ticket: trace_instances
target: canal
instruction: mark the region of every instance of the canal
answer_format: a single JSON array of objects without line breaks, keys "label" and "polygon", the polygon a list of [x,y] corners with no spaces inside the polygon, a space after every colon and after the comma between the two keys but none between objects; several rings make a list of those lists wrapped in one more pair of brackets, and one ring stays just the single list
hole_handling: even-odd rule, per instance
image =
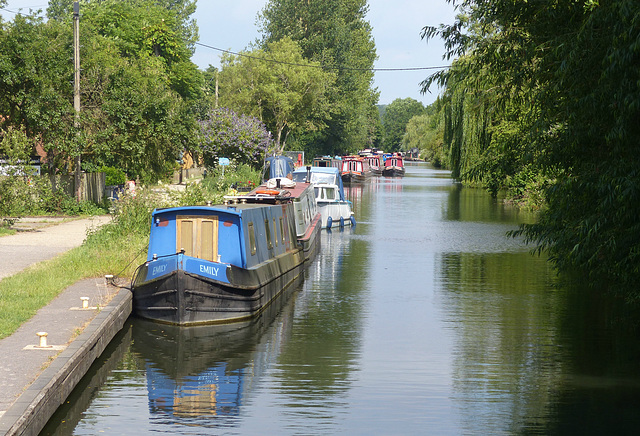
[{"label": "canal", "polygon": [[309,267],[303,280],[252,324],[177,329],[132,318],[41,434],[51,435],[144,434],[211,435],[289,434],[294,435],[372,434],[391,435],[635,434],[640,426],[640,349],[632,324],[613,301],[596,298],[583,288],[560,282],[544,257],[531,256],[529,246],[504,234],[532,218],[494,201],[482,190],[460,187],[447,173],[422,164],[412,164],[404,178],[376,178],[365,186],[346,188],[358,221],[357,228],[323,233],[321,253]]}]

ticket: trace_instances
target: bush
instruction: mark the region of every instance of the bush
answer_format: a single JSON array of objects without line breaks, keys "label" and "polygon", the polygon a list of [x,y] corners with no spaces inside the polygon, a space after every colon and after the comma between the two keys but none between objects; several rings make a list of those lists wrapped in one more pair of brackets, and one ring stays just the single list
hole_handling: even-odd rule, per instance
[{"label": "bush", "polygon": [[51,183],[47,177],[14,176],[0,177],[0,216],[17,217],[32,215],[58,214],[63,215],[93,215],[106,213],[106,209],[89,201],[78,203],[75,198],[70,196],[62,189],[52,192]]},{"label": "bush", "polygon": [[50,184],[46,178],[36,177],[29,177],[17,175],[0,177],[0,216],[12,216],[17,217],[32,214],[41,214],[43,211],[43,205],[42,198],[44,193],[50,191]]},{"label": "bush", "polygon": [[127,176],[125,172],[118,168],[103,166],[97,171],[105,173],[105,186],[114,186],[121,185],[125,184],[127,180]]},{"label": "bush", "polygon": [[203,181],[203,185],[208,191],[221,193],[223,194],[236,187],[246,187],[257,186],[260,182],[260,172],[254,169],[250,165],[244,164],[238,164],[232,160],[230,164],[224,168],[219,166],[212,170]]}]

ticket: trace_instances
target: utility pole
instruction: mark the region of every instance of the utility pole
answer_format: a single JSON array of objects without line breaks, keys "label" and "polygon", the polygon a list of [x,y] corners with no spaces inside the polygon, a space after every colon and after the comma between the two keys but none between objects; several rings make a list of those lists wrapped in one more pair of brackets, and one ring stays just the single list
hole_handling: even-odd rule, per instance
[{"label": "utility pole", "polygon": [[[80,60],[79,37],[79,2],[74,0],[73,7],[73,37],[74,59],[74,108],[75,112],[74,123],[74,127],[77,139],[79,135],[80,121],[79,123],[80,113]],[[82,199],[82,183],[81,160],[81,151],[79,148],[75,161],[75,169],[74,173],[75,189],[76,198],[79,203]]]},{"label": "utility pole", "polygon": [[215,108],[219,107],[218,106],[218,98],[219,94],[218,81],[218,71],[216,68],[215,75]]}]

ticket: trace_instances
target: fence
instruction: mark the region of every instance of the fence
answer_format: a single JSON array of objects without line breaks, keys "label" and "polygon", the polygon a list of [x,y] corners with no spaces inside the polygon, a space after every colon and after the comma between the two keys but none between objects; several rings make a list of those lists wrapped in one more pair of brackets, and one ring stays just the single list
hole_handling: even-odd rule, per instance
[{"label": "fence", "polygon": [[[96,203],[101,203],[105,194],[105,173],[99,172],[101,173],[82,173],[81,186],[81,201],[92,201]],[[54,192],[61,189],[67,194],[72,197],[75,197],[75,179],[73,175],[56,175],[54,176],[50,176],[51,185]]]}]

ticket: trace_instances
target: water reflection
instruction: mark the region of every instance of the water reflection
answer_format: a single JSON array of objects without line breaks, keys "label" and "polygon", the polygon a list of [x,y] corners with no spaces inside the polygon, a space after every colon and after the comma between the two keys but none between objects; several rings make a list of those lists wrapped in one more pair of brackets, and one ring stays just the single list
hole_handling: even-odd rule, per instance
[{"label": "water reflection", "polygon": [[145,362],[150,411],[155,425],[176,424],[205,427],[234,426],[247,397],[256,386],[268,367],[276,361],[280,352],[290,335],[293,306],[291,299],[281,298],[272,304],[257,318],[245,323],[219,326],[179,327],[162,325],[137,319],[134,326],[133,349]]},{"label": "water reflection", "polygon": [[363,317],[363,305],[367,295],[360,275],[349,272],[364,269],[370,252],[367,241],[354,237],[354,231],[339,233],[322,233],[322,252],[310,270],[297,303],[294,319],[293,334],[284,346],[275,367],[274,377],[275,389],[279,396],[278,403],[285,408],[282,412],[286,421],[290,421],[292,425],[305,420],[308,434],[322,434],[331,433],[334,424],[333,419],[341,413],[347,405],[344,395],[350,388],[354,373],[357,369],[360,352]]},{"label": "water reflection", "polygon": [[442,290],[441,297],[445,320],[454,336],[452,379],[455,399],[464,417],[462,424],[467,432],[476,432],[480,429],[488,434],[513,434],[522,430],[526,421],[533,417],[543,417],[547,415],[550,400],[562,374],[566,351],[557,345],[559,341],[558,323],[565,311],[561,294],[552,290],[550,265],[543,259],[533,259],[528,252],[516,253],[503,252],[485,254],[463,253],[444,253],[439,256]]},{"label": "water reflection", "polygon": [[559,325],[566,356],[563,368],[562,378],[554,388],[554,394],[550,399],[549,414],[542,419],[531,419],[524,434],[567,435],[637,434],[640,423],[640,416],[637,412],[640,408],[640,346],[637,321],[640,317],[637,307],[631,307],[615,296],[595,294],[579,280],[573,279],[571,284],[565,284],[563,296],[568,308]]},{"label": "water reflection", "polygon": [[52,435],[61,436],[73,435],[81,420],[88,418],[85,411],[98,395],[101,387],[110,380],[121,382],[124,378],[124,367],[136,367],[134,358],[130,352],[130,347],[132,335],[132,325],[127,322],[121,332],[117,334],[94,364],[86,376],[82,378],[67,400],[56,412],[51,418],[40,434],[42,436]]}]

